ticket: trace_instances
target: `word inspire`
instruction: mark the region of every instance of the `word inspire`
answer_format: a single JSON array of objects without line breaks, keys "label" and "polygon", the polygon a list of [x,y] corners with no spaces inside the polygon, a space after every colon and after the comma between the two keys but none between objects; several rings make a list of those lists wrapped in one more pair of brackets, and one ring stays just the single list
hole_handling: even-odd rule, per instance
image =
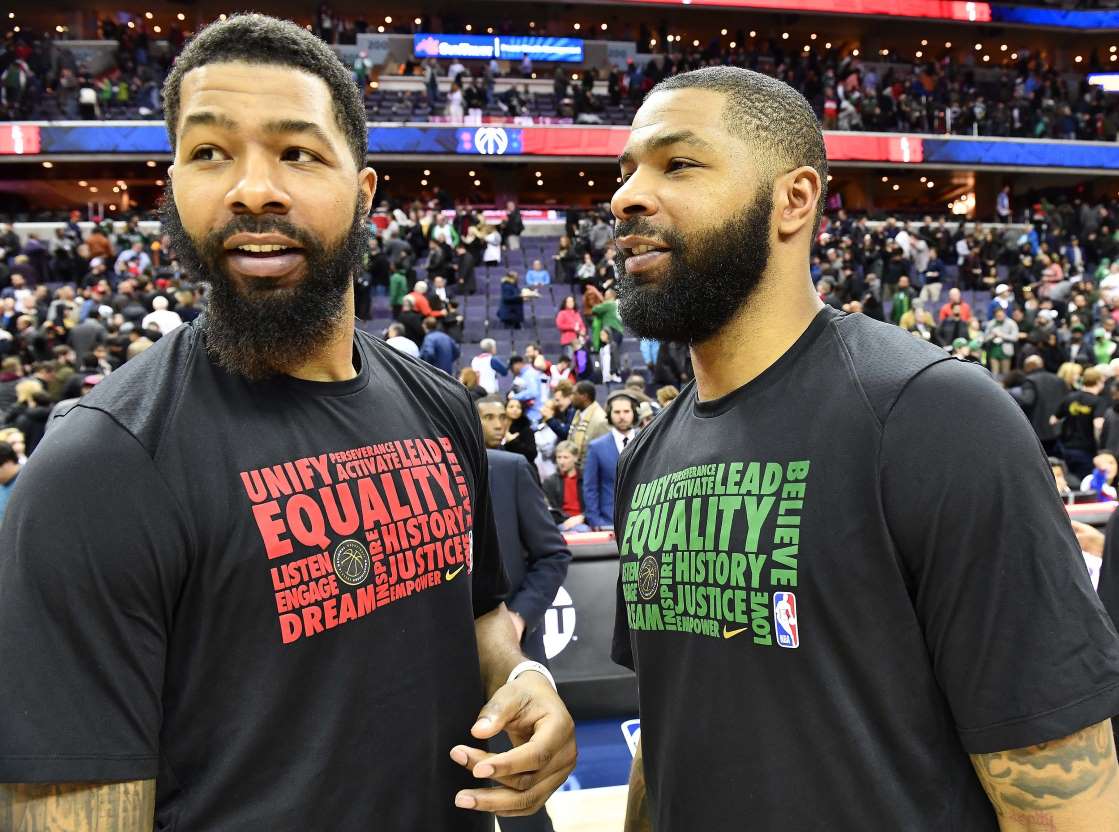
[{"label": "word inspire", "polygon": [[269,563],[299,555],[269,568],[283,644],[290,644],[363,617],[377,609],[472,571],[472,507],[468,486],[449,437],[408,439],[308,457],[240,473]]}]

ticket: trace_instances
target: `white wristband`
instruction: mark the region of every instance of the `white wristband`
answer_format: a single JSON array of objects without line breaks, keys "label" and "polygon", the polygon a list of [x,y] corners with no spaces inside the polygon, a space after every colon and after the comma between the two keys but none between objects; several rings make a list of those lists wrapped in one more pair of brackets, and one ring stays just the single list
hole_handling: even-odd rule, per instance
[{"label": "white wristband", "polygon": [[522,674],[529,671],[534,671],[539,673],[545,677],[558,694],[558,689],[554,678],[546,666],[538,662],[530,660],[527,660],[520,663],[513,668],[508,677],[506,684],[509,684]]}]

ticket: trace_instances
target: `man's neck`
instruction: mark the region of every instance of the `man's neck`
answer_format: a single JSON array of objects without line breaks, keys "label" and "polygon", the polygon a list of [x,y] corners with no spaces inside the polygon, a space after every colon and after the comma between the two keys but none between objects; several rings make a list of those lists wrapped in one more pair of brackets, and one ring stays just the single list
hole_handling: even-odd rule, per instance
[{"label": "man's neck", "polygon": [[774,363],[797,341],[824,305],[816,293],[808,275],[799,276],[791,275],[773,276],[760,285],[752,298],[714,337],[690,348],[699,399],[703,401],[719,398],[752,381]]},{"label": "man's neck", "polygon": [[353,361],[354,339],[354,306],[352,293],[347,293],[345,307],[337,322],[333,333],[320,349],[313,354],[304,362],[288,371],[287,375],[303,380],[318,382],[336,382],[354,379],[358,373]]}]

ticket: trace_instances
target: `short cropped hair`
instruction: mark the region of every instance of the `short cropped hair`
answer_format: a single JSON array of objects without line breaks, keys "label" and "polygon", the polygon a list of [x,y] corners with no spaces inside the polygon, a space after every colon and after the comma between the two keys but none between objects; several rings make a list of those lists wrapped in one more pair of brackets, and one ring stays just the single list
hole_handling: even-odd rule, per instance
[{"label": "short cropped hair", "polygon": [[558,455],[559,453],[564,452],[568,453],[577,458],[578,456],[578,448],[574,442],[567,440],[563,440],[556,444],[553,452]]},{"label": "short cropped hair", "polygon": [[163,96],[167,130],[172,151],[176,149],[182,78],[190,71],[208,64],[236,61],[259,65],[274,65],[300,69],[324,80],[332,97],[336,122],[344,134],[358,169],[364,168],[368,146],[367,122],[362,96],[350,73],[333,50],[312,33],[292,22],[260,14],[234,14],[223,21],[216,21],[206,26],[188,43],[176,60],[164,83]]},{"label": "short cropped hair", "polygon": [[475,403],[477,408],[485,404],[499,404],[504,408],[507,401],[505,397],[498,393],[491,393],[479,399]]},{"label": "short cropped hair", "polygon": [[[715,66],[670,76],[655,85],[646,96],[646,100],[657,92],[685,89],[704,89],[722,93],[726,99],[723,111],[723,118],[728,130],[746,141],[760,145],[757,157],[772,159],[791,168],[806,166],[814,168],[820,177],[821,188],[813,231],[813,238],[818,230],[825,203],[828,169],[825,145],[819,122],[808,101],[789,85],[763,74],[733,66]],[[774,176],[782,171],[774,170],[769,173]]]},{"label": "short cropped hair", "polygon": [[594,384],[587,380],[580,380],[575,386],[575,392],[580,393],[593,401],[596,399],[597,391]]}]

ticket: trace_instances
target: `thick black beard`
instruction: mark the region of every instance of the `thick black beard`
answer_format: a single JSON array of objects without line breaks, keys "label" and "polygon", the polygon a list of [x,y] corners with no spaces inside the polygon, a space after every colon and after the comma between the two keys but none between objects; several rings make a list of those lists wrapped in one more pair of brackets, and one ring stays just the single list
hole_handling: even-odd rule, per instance
[{"label": "thick black beard", "polygon": [[659,228],[641,216],[616,223],[615,236],[638,235],[660,240],[670,247],[670,262],[665,276],[655,281],[640,282],[626,272],[624,255],[619,251],[615,258],[619,313],[625,324],[640,337],[684,344],[700,344],[715,336],[738,312],[756,290],[767,268],[770,255],[769,231],[773,204],[769,189],[762,187],[753,202],[720,226],[686,236],[672,229]]},{"label": "thick black beard", "polygon": [[[352,224],[342,239],[329,248],[281,215],[239,215],[221,229],[211,231],[198,241],[185,230],[176,206],[171,183],[166,185],[160,210],[162,226],[187,277],[209,284],[209,307],[204,330],[205,346],[213,361],[229,372],[257,382],[289,371],[299,366],[334,337],[344,316],[347,294],[353,291],[353,277],[360,268],[367,245],[363,198],[359,191]],[[234,278],[225,268],[223,243],[230,235],[241,233],[280,233],[301,244],[306,261],[306,275],[296,286],[277,288],[270,278]]]}]

